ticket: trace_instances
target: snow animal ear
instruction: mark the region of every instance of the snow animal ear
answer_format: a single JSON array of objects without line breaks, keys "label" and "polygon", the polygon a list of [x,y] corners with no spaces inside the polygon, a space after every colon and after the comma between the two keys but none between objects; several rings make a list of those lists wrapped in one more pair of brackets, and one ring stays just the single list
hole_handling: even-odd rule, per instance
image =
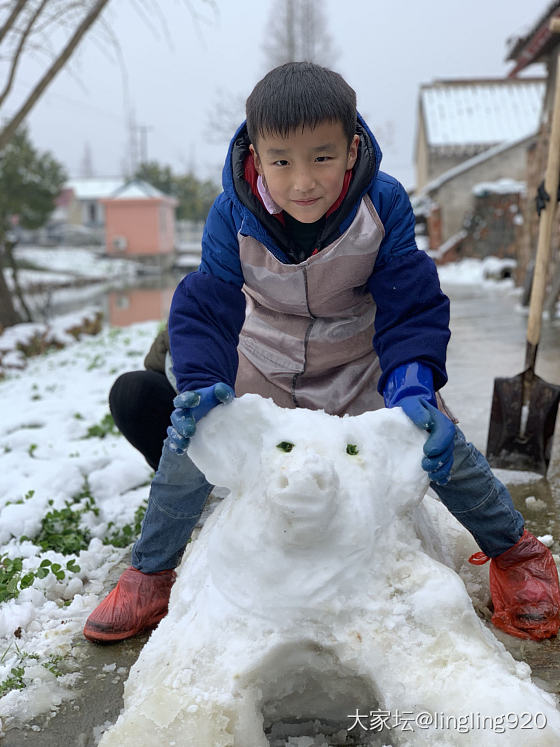
[{"label": "snow animal ear", "polygon": [[197,424],[197,428],[188,449],[188,454],[211,483],[234,490],[247,483],[249,475],[254,476],[259,470],[264,435],[273,427],[277,407],[272,401],[253,394],[246,394],[230,403],[216,406]]},{"label": "snow animal ear", "polygon": [[428,437],[427,433],[413,424],[401,408],[397,407],[381,411],[384,418],[384,431],[388,438],[393,439],[395,444],[399,444],[399,450],[390,450],[390,457],[387,466],[391,473],[399,476],[399,481],[392,481],[390,489],[393,494],[393,500],[395,504],[401,506],[401,510],[408,510],[408,507],[418,502],[428,489],[429,479],[421,464],[423,456],[423,445]]}]

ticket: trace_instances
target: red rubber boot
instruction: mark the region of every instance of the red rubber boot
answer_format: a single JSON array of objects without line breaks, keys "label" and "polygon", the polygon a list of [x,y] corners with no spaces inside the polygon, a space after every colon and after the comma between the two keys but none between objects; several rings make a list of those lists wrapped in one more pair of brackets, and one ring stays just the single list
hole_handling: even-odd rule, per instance
[{"label": "red rubber boot", "polygon": [[[491,559],[489,575],[490,581],[490,589],[494,610],[492,621],[494,625],[512,636],[539,641],[556,635],[560,627],[560,590],[557,569],[553,558],[548,548],[529,532],[525,530],[519,541],[505,552]],[[481,565],[490,559],[483,552],[473,554],[469,560],[472,564]]]},{"label": "red rubber boot", "polygon": [[176,577],[175,570],[166,570],[146,575],[131,566],[122,573],[117,585],[89,616],[84,627],[84,636],[91,641],[102,643],[117,642],[131,637],[145,630],[154,627],[167,614],[170,591]]}]

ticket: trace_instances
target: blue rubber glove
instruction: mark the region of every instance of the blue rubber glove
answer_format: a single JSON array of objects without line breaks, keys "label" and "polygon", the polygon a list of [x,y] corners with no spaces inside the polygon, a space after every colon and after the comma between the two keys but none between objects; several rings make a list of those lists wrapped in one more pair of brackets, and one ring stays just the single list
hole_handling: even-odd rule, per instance
[{"label": "blue rubber glove", "polygon": [[231,402],[235,396],[233,389],[226,383],[220,382],[211,386],[192,391],[185,391],[174,398],[173,403],[176,409],[171,413],[171,421],[172,425],[168,427],[167,432],[168,436],[167,443],[170,450],[179,455],[184,454],[196,429],[196,423],[218,404]]},{"label": "blue rubber glove", "polygon": [[447,484],[453,463],[454,439],[456,429],[451,420],[437,409],[433,384],[433,376],[431,370],[423,364],[415,362],[398,367],[391,372],[384,391],[384,396],[386,407],[400,406],[416,426],[431,433],[424,445],[424,456],[421,467],[428,473],[430,480],[439,485]]}]

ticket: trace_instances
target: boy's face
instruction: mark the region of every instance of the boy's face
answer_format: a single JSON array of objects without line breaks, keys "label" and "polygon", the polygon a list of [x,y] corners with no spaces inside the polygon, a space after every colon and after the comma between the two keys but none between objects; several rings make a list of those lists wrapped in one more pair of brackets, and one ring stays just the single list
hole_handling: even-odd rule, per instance
[{"label": "boy's face", "polygon": [[357,157],[359,138],[355,135],[349,147],[341,122],[326,122],[318,124],[314,129],[303,127],[285,137],[271,134],[259,137],[256,147],[250,146],[256,169],[264,180],[271,196],[277,205],[298,221],[305,223],[315,222],[323,216],[340,195],[346,171],[354,166]]}]

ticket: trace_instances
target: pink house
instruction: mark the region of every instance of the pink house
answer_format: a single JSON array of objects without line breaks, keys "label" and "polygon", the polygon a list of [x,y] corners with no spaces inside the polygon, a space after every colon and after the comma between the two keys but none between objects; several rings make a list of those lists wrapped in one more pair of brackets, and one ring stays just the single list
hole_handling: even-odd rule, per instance
[{"label": "pink house", "polygon": [[129,182],[116,191],[112,196],[100,201],[105,211],[105,228],[106,250],[109,255],[144,257],[162,255],[172,255],[175,247],[175,224],[174,211],[177,201],[145,182],[138,180]]}]

